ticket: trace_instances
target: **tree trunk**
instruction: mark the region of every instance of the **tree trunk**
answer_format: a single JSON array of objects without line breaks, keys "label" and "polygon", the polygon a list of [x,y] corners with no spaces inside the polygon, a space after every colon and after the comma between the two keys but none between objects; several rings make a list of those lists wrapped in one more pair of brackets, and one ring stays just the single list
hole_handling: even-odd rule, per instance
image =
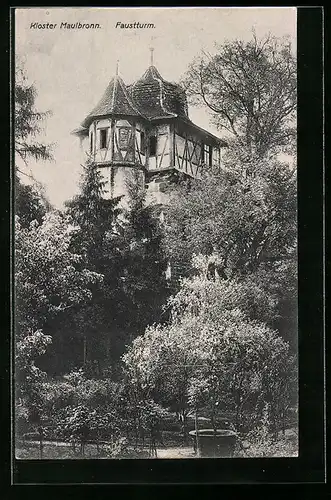
[{"label": "tree trunk", "polygon": [[216,436],[217,431],[215,415],[215,408],[214,404],[213,404],[211,416],[211,420],[213,431],[214,429],[214,433]]},{"label": "tree trunk", "polygon": [[196,453],[199,458],[200,454],[199,449],[200,449],[199,436],[198,417],[198,411],[196,408],[195,415],[195,435],[196,433],[195,439]]},{"label": "tree trunk", "polygon": [[43,431],[41,425],[39,428],[39,429],[40,447],[39,445],[40,459],[44,458],[43,457]]},{"label": "tree trunk", "polygon": [[240,426],[241,415],[242,405],[242,401],[241,392],[239,392],[235,398],[235,425],[236,429],[238,429],[242,426]]},{"label": "tree trunk", "polygon": [[151,429],[150,434],[150,456],[156,458],[157,458],[157,454],[156,441],[155,429]]},{"label": "tree trunk", "polygon": [[188,438],[187,421],[187,417],[186,412],[184,409],[182,413],[183,423],[183,436],[184,444],[187,444],[188,442]]},{"label": "tree trunk", "polygon": [[135,448],[136,452],[138,448],[139,432],[139,424],[138,422],[138,426],[136,422],[135,429]]}]

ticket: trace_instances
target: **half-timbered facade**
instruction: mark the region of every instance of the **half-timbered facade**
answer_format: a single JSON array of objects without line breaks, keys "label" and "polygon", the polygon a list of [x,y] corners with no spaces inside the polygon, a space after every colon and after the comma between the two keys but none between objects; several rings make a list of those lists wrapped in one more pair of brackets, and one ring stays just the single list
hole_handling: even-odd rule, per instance
[{"label": "half-timbered facade", "polygon": [[190,177],[199,178],[205,169],[219,169],[221,165],[221,150],[226,144],[223,140],[196,125],[189,119],[186,92],[178,85],[164,80],[151,60],[151,65],[140,79],[127,86],[118,74],[112,79],[100,101],[78,128],[73,133],[80,137],[83,151],[87,152],[101,174],[105,185],[105,196],[110,198],[126,194],[126,180],[134,168],[140,171],[149,197],[160,203],[166,203],[166,192],[169,184],[179,172]]}]

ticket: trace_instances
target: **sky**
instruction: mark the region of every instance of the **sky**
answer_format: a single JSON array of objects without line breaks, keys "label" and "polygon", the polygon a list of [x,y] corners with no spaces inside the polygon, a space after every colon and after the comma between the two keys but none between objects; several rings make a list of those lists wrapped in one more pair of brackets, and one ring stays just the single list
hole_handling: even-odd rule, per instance
[{"label": "sky", "polygon": [[[98,102],[116,70],[116,63],[119,59],[119,74],[128,85],[141,76],[150,64],[150,47],[154,47],[154,63],[165,80],[179,82],[191,62],[202,50],[215,53],[215,42],[221,44],[227,40],[240,39],[246,41],[251,40],[253,28],[258,38],[271,34],[278,37],[288,36],[296,49],[296,9],[291,7],[227,8],[216,7],[152,8],[63,8],[56,8],[15,8],[15,53],[26,71],[29,82],[34,83],[38,93],[36,104],[38,111],[52,110],[52,116],[47,119],[44,133],[37,139],[53,145],[54,162],[38,163],[30,161],[29,168],[37,180],[43,184],[50,202],[56,207],[61,208],[64,202],[78,192],[81,168],[80,163],[79,139],[71,133]],[[210,118],[206,110],[189,107],[189,117],[198,125],[216,134],[221,135],[209,123]],[[60,29],[61,22],[76,23],[100,23],[100,29]],[[116,23],[135,23],[153,23],[156,28],[134,29],[116,28]],[[32,29],[31,23],[48,23],[58,24],[54,29]]]}]

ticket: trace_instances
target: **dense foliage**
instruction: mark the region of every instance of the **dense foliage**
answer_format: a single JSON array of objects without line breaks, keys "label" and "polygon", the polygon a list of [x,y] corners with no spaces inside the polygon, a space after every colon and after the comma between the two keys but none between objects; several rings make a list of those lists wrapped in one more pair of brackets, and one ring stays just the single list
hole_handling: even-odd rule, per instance
[{"label": "dense foliage", "polygon": [[171,321],[166,326],[151,326],[143,336],[136,339],[124,357],[124,361],[131,385],[136,388],[142,399],[154,398],[186,417],[190,408],[207,408],[212,421],[217,417],[230,416],[238,430],[251,428],[258,424],[266,401],[270,406],[270,420],[274,432],[280,428],[288,410],[295,404],[296,393],[295,360],[290,353],[289,345],[275,332],[260,321],[254,319],[255,309],[249,293],[240,285],[218,278],[212,282],[202,273],[192,278],[183,280],[180,291],[168,301],[171,308]]},{"label": "dense foliage", "polygon": [[45,216],[41,225],[36,221],[32,222],[29,229],[22,228],[18,219],[15,227],[16,301],[19,310],[18,323],[19,332],[45,327],[54,320],[59,313],[72,308],[76,305],[90,301],[92,296],[88,286],[102,280],[102,276],[85,267],[83,256],[70,251],[73,235],[76,229],[68,224],[62,216],[51,212]]},{"label": "dense foliage", "polygon": [[119,359],[126,345],[150,323],[159,319],[163,299],[168,291],[164,274],[165,262],[161,247],[162,235],[159,221],[152,207],[146,205],[145,196],[137,176],[128,181],[129,194],[127,208],[119,208],[119,199],[109,200],[103,198],[103,185],[98,172],[89,161],[84,168],[81,186],[81,193],[66,204],[66,212],[77,230],[71,249],[83,253],[91,269],[103,276],[103,280],[93,290],[93,301],[86,307],[78,309],[66,319],[66,325],[61,327],[62,331],[70,325],[70,333],[72,337],[84,336],[86,340],[84,364],[96,365],[99,374]]},{"label": "dense foliage", "polygon": [[206,175],[202,181],[182,185],[173,192],[167,213],[167,223],[165,235],[165,243],[170,260],[176,272],[176,276],[189,276],[195,271],[190,260],[194,254],[203,254],[209,257],[208,272],[226,279],[235,281],[250,290],[251,295],[256,295],[260,310],[264,310],[264,321],[273,327],[282,329],[292,344],[296,344],[296,235],[296,177],[291,173],[286,165],[274,162],[265,162],[254,176],[243,182],[241,176],[232,172],[223,172],[218,175]]}]

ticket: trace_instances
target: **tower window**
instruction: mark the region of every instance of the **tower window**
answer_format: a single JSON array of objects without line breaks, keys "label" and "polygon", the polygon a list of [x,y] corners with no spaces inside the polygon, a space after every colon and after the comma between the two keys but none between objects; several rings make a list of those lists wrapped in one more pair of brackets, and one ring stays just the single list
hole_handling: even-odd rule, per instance
[{"label": "tower window", "polygon": [[157,139],[155,135],[151,135],[149,139],[149,152],[150,156],[156,156],[156,153]]},{"label": "tower window", "polygon": [[90,139],[90,153],[94,152],[93,151],[93,132],[91,132]]},{"label": "tower window", "polygon": [[107,147],[107,134],[108,130],[106,129],[100,129],[100,149],[106,149]]}]

